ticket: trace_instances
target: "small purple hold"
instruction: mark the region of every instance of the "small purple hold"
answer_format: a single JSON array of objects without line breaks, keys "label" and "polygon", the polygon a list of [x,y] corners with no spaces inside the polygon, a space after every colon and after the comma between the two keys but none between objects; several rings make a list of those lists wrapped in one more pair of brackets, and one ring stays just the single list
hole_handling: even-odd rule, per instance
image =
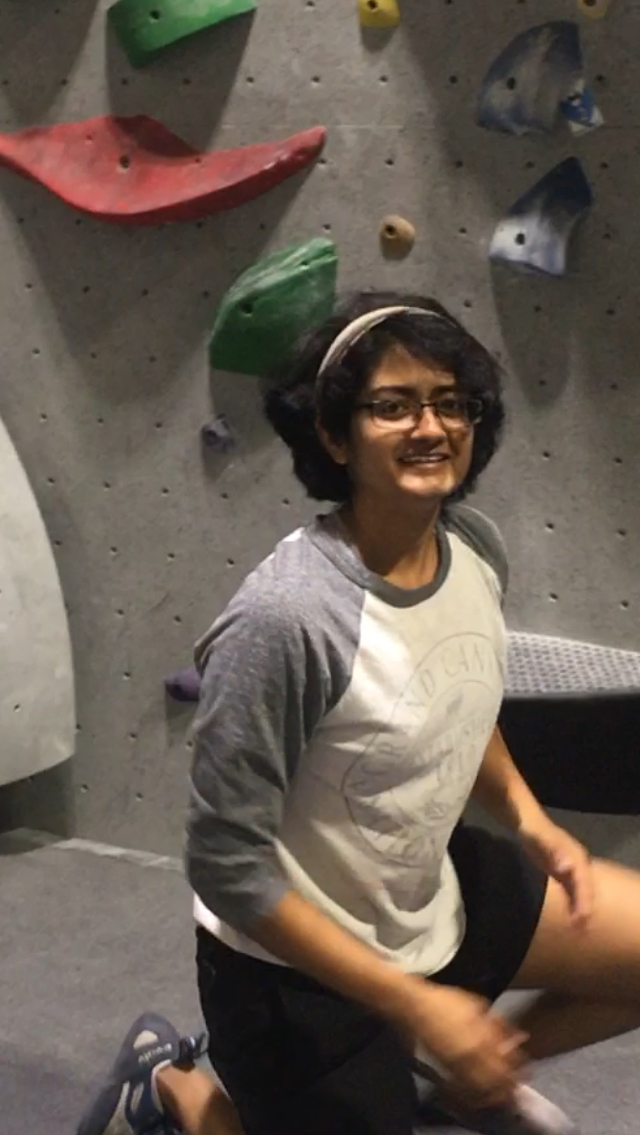
[{"label": "small purple hold", "polygon": [[204,444],[207,448],[214,449],[220,452],[227,452],[236,448],[237,443],[235,438],[226,422],[224,415],[218,415],[201,427],[201,437]]},{"label": "small purple hold", "polygon": [[194,666],[173,672],[164,681],[166,692],[177,701],[186,702],[199,702],[201,684],[199,675]]}]

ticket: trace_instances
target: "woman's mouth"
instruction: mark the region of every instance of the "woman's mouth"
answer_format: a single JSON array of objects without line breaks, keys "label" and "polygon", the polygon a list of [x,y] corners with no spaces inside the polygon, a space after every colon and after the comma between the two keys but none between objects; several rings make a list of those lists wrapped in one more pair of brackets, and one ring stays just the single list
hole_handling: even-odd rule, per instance
[{"label": "woman's mouth", "polygon": [[438,454],[433,455],[427,455],[404,458],[400,459],[401,463],[412,465],[425,465],[432,466],[442,464],[450,459],[446,455]]}]

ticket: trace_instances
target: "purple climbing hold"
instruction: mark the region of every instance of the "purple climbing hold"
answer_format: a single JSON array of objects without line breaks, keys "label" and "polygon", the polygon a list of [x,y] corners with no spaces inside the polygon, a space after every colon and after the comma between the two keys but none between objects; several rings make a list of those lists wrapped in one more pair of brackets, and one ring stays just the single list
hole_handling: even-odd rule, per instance
[{"label": "purple climbing hold", "polygon": [[177,701],[186,702],[199,702],[201,684],[199,675],[196,669],[192,666],[174,672],[165,679],[165,688],[168,694]]},{"label": "purple climbing hold", "polygon": [[201,437],[204,445],[208,448],[216,450],[220,452],[228,452],[236,448],[237,442],[226,421],[224,415],[219,415],[201,427]]}]

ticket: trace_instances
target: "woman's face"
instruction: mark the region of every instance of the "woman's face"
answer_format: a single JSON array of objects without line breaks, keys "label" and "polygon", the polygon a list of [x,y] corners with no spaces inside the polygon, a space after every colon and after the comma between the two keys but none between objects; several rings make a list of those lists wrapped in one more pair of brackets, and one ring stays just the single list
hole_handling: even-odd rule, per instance
[{"label": "woman's face", "polygon": [[[337,446],[332,442],[331,455],[342,464],[348,464],[355,496],[401,508],[440,501],[457,489],[467,476],[472,456],[474,428],[465,421],[449,415],[440,419],[432,407],[424,407],[421,418],[406,417],[394,420],[400,409],[397,400],[409,394],[421,400],[432,399],[456,392],[456,379],[451,373],[413,358],[401,348],[395,348],[386,356],[358,399],[359,406],[373,399],[383,399],[387,405],[378,409],[358,408],[353,416],[349,444]],[[442,457],[440,461],[425,461],[430,455]]]}]

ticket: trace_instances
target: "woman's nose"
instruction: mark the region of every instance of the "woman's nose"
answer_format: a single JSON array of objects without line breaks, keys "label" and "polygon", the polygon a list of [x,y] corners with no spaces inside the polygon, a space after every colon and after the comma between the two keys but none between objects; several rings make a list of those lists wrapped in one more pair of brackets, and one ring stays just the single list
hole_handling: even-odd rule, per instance
[{"label": "woman's nose", "polygon": [[420,418],[416,421],[414,429],[421,434],[428,436],[435,434],[440,437],[446,435],[443,425],[434,407],[429,405],[422,406],[422,412]]}]

